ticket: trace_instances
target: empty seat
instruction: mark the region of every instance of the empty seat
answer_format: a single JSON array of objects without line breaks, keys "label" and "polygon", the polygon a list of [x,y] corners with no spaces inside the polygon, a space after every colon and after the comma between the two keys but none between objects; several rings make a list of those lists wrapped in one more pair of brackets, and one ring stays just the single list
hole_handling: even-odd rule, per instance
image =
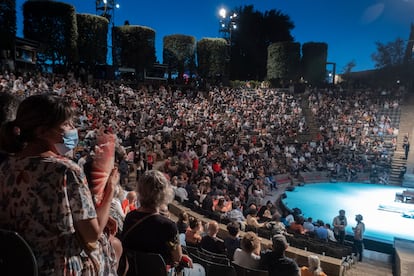
[{"label": "empty seat", "polygon": [[149,276],[147,275],[156,276],[167,276],[167,269],[166,264],[163,258],[160,254],[142,252],[128,249],[124,249],[127,257],[128,261],[129,268],[127,274],[129,276]]},{"label": "empty seat", "polygon": [[192,255],[193,262],[196,263],[200,264],[204,267],[206,274],[206,276],[235,276],[237,275],[234,267],[230,265],[221,264],[212,262],[203,258],[194,255],[193,257]]},{"label": "empty seat", "polygon": [[234,267],[237,274],[237,276],[267,276],[269,275],[268,271],[264,270],[255,269],[249,268],[239,265],[234,262],[232,262],[232,264]]},{"label": "empty seat", "polygon": [[204,249],[200,248],[199,253],[198,251],[198,256],[204,259],[215,263],[227,265],[230,265],[230,260],[227,256],[227,255],[210,252]]},{"label": "empty seat", "polygon": [[38,272],[37,261],[34,255],[32,250],[26,241],[16,232],[3,229],[0,229],[0,242],[1,246],[0,263],[0,274],[5,276],[18,275],[37,276]]}]

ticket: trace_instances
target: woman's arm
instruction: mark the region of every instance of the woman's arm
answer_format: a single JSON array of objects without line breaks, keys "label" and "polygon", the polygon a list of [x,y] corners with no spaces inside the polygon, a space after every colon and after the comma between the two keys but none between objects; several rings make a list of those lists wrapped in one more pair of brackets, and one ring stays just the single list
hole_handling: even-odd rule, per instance
[{"label": "woman's arm", "polygon": [[117,168],[114,168],[109,176],[107,184],[105,188],[105,194],[100,206],[96,208],[97,218],[76,221],[75,224],[76,231],[78,231],[83,239],[84,242],[96,242],[102,234],[104,229],[107,224],[109,216],[109,212],[111,203],[114,193],[114,189],[119,180],[119,173]]},{"label": "woman's arm", "polygon": [[172,248],[171,253],[173,263],[177,263],[180,262],[181,259],[183,254],[182,253],[182,249],[180,244],[178,244]]},{"label": "woman's arm", "polygon": [[192,260],[188,255],[184,254],[182,254],[182,248],[180,244],[178,244],[171,250],[172,261],[177,264],[181,262],[182,262],[189,266],[188,267],[192,268],[193,266]]}]

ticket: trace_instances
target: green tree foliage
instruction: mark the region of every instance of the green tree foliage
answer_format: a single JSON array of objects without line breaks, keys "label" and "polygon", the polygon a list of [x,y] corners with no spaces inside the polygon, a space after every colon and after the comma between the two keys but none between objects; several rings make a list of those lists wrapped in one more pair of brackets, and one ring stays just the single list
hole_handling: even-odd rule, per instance
[{"label": "green tree foliage", "polygon": [[300,43],[294,42],[277,42],[272,44],[268,47],[267,70],[267,79],[274,83],[278,82],[283,81],[297,80],[299,75],[300,69]]},{"label": "green tree foliage", "polygon": [[156,60],[155,51],[155,31],[152,29],[144,26],[132,25],[121,26],[113,27],[112,32],[112,37],[113,47],[112,52],[114,65],[118,67],[128,67],[135,68],[140,75],[142,75],[145,69],[153,68],[152,67]]},{"label": "green tree foliage", "polygon": [[400,38],[395,39],[397,40],[384,44],[380,42],[376,42],[377,52],[372,54],[371,58],[375,63],[375,68],[382,68],[391,67],[397,65],[403,64],[405,55],[405,41]]},{"label": "green tree foliage", "polygon": [[168,65],[169,75],[170,78],[172,72],[178,72],[178,78],[182,79],[183,75],[186,71],[190,71],[190,76],[195,70],[195,66],[196,41],[195,37],[184,35],[176,34],[163,37],[163,62]]},{"label": "green tree foliage", "polygon": [[353,69],[356,65],[356,64],[355,60],[353,60],[349,62],[344,66],[343,70],[343,74],[350,74]]},{"label": "green tree foliage", "polygon": [[69,4],[51,1],[28,1],[23,4],[24,26],[24,37],[30,39],[40,42],[41,48],[38,54],[37,60],[40,65],[45,65],[51,63],[53,67],[58,64],[63,65],[64,67],[77,62],[77,30],[76,15],[74,6]]},{"label": "green tree foliage", "polygon": [[227,41],[221,38],[204,38],[197,42],[197,51],[198,71],[198,75],[205,79],[212,79],[218,76],[224,76],[225,64]]},{"label": "green tree foliage", "polygon": [[263,80],[267,74],[267,49],[269,45],[275,42],[289,41],[293,41],[290,31],[295,27],[290,18],[279,11],[275,10],[266,11],[264,14],[253,9],[255,8],[251,5],[236,9],[237,17],[237,29],[232,31],[231,40],[231,52],[230,79],[249,80]]},{"label": "green tree foliage", "polygon": [[2,51],[0,55],[0,59],[5,58],[12,58],[14,55],[15,42],[16,30],[16,11],[15,7],[16,5],[15,0],[2,0],[0,3],[0,51]]},{"label": "green tree foliage", "polygon": [[77,14],[78,43],[77,43],[79,56],[79,61],[88,65],[93,66],[99,64],[106,64],[107,48],[108,20],[103,17],[90,14]]},{"label": "green tree foliage", "polygon": [[349,88],[352,84],[352,79],[351,77],[353,68],[357,65],[356,64],[355,60],[351,60],[353,61],[348,62],[344,67],[342,71],[343,71],[342,76],[343,82],[347,84]]},{"label": "green tree foliage", "polygon": [[317,85],[325,83],[326,71],[327,56],[328,46],[326,43],[316,42],[310,42],[302,44],[302,60],[303,76],[305,80],[312,84]]}]

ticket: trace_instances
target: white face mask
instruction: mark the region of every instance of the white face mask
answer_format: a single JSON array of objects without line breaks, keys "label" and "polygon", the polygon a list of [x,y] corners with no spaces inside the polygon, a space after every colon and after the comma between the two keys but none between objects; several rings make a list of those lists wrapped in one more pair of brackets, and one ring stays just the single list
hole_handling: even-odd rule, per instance
[{"label": "white face mask", "polygon": [[79,139],[78,135],[78,131],[75,127],[73,129],[65,131],[63,137],[63,143],[59,143],[55,144],[55,148],[60,155],[64,155],[75,148],[77,146]]}]

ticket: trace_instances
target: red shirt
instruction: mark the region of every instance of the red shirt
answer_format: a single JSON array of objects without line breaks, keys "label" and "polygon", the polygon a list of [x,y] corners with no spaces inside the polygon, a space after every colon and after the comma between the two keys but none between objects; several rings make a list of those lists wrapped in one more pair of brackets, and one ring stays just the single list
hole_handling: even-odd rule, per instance
[{"label": "red shirt", "polygon": [[198,171],[199,166],[199,162],[198,158],[194,158],[192,163],[192,167],[194,171]]},{"label": "red shirt", "polygon": [[221,170],[221,165],[218,163],[213,163],[212,166],[213,171],[216,173],[217,173],[221,172],[222,168]]},{"label": "red shirt", "polygon": [[131,211],[136,209],[136,208],[135,204],[131,203],[130,204],[128,199],[124,199],[122,202],[122,209],[124,212],[124,214],[126,214]]}]

